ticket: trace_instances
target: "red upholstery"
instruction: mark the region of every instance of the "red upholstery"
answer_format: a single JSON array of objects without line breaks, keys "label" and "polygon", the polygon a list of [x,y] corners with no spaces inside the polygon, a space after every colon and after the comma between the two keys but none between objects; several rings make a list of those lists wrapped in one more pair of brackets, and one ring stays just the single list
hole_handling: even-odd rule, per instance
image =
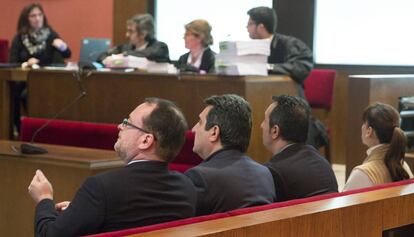
[{"label": "red upholstery", "polygon": [[[94,123],[77,121],[53,120],[49,125],[39,132],[35,139],[35,142],[62,145],[83,147],[104,149],[113,150],[114,143],[116,142],[118,135],[117,125],[113,124]],[[169,166],[171,170],[175,170],[180,172],[184,172],[188,169],[200,163],[203,160],[196,154],[192,150],[194,142],[194,133],[190,131],[186,131],[186,141],[183,147],[177,156]],[[35,131],[41,126],[48,121],[47,119],[23,117],[21,121],[21,140],[26,142],[30,141]]]},{"label": "red upholstery", "polygon": [[[36,135],[35,142],[52,144],[73,146],[104,149],[112,150],[118,136],[118,130],[116,125],[112,124],[103,124],[77,121],[55,120]],[[21,141],[30,141],[34,132],[48,120],[46,119],[23,117],[21,121]]]},{"label": "red upholstery", "polygon": [[270,204],[261,206],[251,207],[240,209],[228,212],[232,216],[246,214],[254,212],[263,211],[271,209],[278,208],[295,205],[305,203],[328,199],[338,197],[370,191],[397,186],[407,184],[414,183],[414,179],[408,179],[410,180],[405,180],[397,182],[378,185],[365,188],[357,189],[339,193],[333,193],[315,196],[306,198],[291,200],[283,202],[275,203]]},{"label": "red upholstery", "polygon": [[320,108],[324,108],[330,110],[331,108],[333,95],[334,81],[336,77],[336,70],[318,69],[313,69],[308,77],[304,82],[305,90],[305,95],[311,107]]},{"label": "red upholstery", "polygon": [[2,39],[0,39],[0,63],[4,63],[8,62],[8,40]]},{"label": "red upholstery", "polygon": [[[188,165],[191,167],[197,165],[202,162],[202,160],[197,154],[192,151],[194,143],[195,135],[192,131],[187,131],[186,134],[186,141],[183,147],[180,152],[176,157],[173,162],[175,163],[173,164],[183,164]],[[191,159],[187,158],[191,157]]]},{"label": "red upholstery", "polygon": [[354,194],[376,190],[414,183],[414,179],[410,179],[397,182],[384,184],[360,189],[352,190],[346,192],[340,193],[334,193],[293,200],[265,205],[240,209],[223,213],[218,213],[210,215],[203,216],[190,218],[148,226],[140,227],[117,231],[102,233],[101,234],[89,235],[89,237],[110,237],[130,235],[135,234],[152,231],[174,227],[179,226],[190,224],[197,223],[205,221],[246,214],[261,211],[290,206],[305,203],[328,199],[338,197]]}]

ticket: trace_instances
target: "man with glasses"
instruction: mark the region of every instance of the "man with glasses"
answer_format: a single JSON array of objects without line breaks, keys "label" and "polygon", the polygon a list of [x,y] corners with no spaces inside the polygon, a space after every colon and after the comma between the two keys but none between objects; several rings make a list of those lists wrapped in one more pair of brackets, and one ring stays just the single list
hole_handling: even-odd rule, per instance
[{"label": "man with glasses", "polygon": [[155,98],[148,98],[140,105],[118,126],[119,134],[114,148],[126,165],[122,168],[93,176],[87,179],[77,192],[72,202],[65,202],[54,204],[52,186],[43,173],[38,169],[28,189],[37,206],[35,213],[35,236],[77,236],[147,225],[169,221],[193,216],[195,212],[196,192],[192,183],[185,175],[168,170],[168,164],[177,154],[184,143],[187,124],[181,111],[171,101]]},{"label": "man with glasses", "polygon": [[192,180],[196,187],[197,191],[197,200],[196,215],[204,215],[214,213],[227,211],[250,206],[261,205],[271,203],[275,200],[275,193],[273,179],[269,170],[248,157],[245,153],[249,145],[252,125],[251,110],[248,102],[239,96],[229,94],[218,96],[212,96],[204,100],[206,106],[199,116],[199,120],[192,129],[195,133],[195,138],[193,150],[205,161],[184,173]]},{"label": "man with glasses", "polygon": [[127,21],[127,25],[126,36],[130,43],[117,46],[102,54],[98,57],[98,61],[107,64],[110,60],[111,55],[125,56],[129,55],[139,57],[146,57],[148,60],[160,62],[169,62],[169,53],[168,46],[163,42],[157,41],[155,37],[153,17],[149,14],[138,14],[133,17]]},{"label": "man with glasses", "polygon": [[311,50],[300,40],[294,37],[281,34],[276,32],[277,18],[275,11],[268,7],[257,7],[249,10],[247,13],[249,17],[247,28],[250,38],[255,39],[266,39],[272,42],[270,48],[271,53],[268,59],[269,70],[271,74],[276,74],[289,75],[298,85],[299,95],[304,98],[303,83],[309,74],[311,69],[313,68],[313,58]]}]

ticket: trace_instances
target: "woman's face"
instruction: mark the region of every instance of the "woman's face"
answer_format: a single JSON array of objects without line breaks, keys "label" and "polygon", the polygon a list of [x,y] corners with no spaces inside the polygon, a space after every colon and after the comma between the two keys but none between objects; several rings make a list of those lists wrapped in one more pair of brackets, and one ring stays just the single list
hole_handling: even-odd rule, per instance
[{"label": "woman's face", "polygon": [[186,48],[190,50],[190,51],[195,49],[198,48],[202,47],[201,38],[201,37],[196,35],[189,31],[186,31],[184,35],[185,47]]},{"label": "woman's face", "polygon": [[30,27],[35,30],[38,30],[43,27],[44,20],[44,16],[42,12],[39,8],[35,7],[30,12],[28,17],[29,19]]},{"label": "woman's face", "polygon": [[367,122],[364,122],[361,127],[361,139],[363,144],[369,147],[373,146],[372,145],[371,137],[372,129],[368,124]]}]

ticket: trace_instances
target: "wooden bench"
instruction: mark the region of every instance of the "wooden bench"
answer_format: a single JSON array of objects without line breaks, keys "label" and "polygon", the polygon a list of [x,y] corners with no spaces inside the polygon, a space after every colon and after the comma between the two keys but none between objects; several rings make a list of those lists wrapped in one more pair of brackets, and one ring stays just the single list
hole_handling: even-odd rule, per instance
[{"label": "wooden bench", "polygon": [[174,236],[187,237],[201,236],[218,237],[270,236],[285,237],[307,236],[344,237],[352,236],[377,237],[382,236],[382,231],[414,223],[414,180],[406,180],[399,182],[393,183],[340,193],[330,194],[254,207],[247,208],[206,216],[196,217],[177,221],[142,227],[93,235],[93,237],[134,236],[139,237],[170,237]]}]

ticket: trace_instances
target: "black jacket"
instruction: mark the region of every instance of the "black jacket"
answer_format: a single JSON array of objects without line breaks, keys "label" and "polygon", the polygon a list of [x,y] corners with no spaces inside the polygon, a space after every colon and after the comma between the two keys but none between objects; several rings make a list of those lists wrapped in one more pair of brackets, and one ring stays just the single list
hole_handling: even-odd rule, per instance
[{"label": "black jacket", "polygon": [[330,165],[325,158],[321,156],[315,148],[309,145],[299,144],[293,144],[274,156],[265,164],[272,174],[276,188],[277,201],[284,201],[288,200],[308,197],[327,193],[338,192],[338,187],[336,178]]},{"label": "black jacket", "polygon": [[65,51],[61,52],[52,45],[53,40],[60,37],[56,32],[50,29],[50,34],[46,41],[46,47],[44,51],[40,54],[32,55],[31,56],[29,52],[23,44],[22,40],[22,36],[18,33],[13,39],[10,51],[9,60],[10,63],[22,63],[33,57],[38,59],[41,66],[45,65],[54,64],[64,64],[64,58],[68,58],[71,56],[71,52],[69,46]]},{"label": "black jacket", "polygon": [[276,33],[273,38],[271,44],[271,53],[268,59],[268,63],[273,64],[273,68],[270,71],[271,74],[279,74],[288,75],[296,82],[303,87],[303,83],[309,74],[313,66],[313,58],[311,50],[306,46],[304,42],[294,37]]},{"label": "black jacket", "polygon": [[120,45],[113,48],[102,54],[98,57],[98,62],[102,62],[105,58],[114,54],[121,54],[134,56],[139,57],[145,57],[149,60],[159,62],[170,62],[169,55],[169,51],[168,47],[164,42],[158,41],[155,39],[150,39],[147,46],[143,51],[136,51],[134,45],[128,44]]},{"label": "black jacket", "polygon": [[196,215],[204,215],[214,213],[227,211],[246,207],[266,204],[271,203],[275,200],[275,195],[273,179],[268,169],[237,150],[227,150],[223,149],[214,153],[202,163],[197,166],[192,168],[185,173],[193,182],[196,187],[197,193],[197,200]]},{"label": "black jacket", "polygon": [[56,213],[53,201],[49,199],[42,200],[36,207],[35,216],[35,236],[77,236],[142,226],[180,219],[193,216],[195,211],[196,194],[194,186],[189,179],[182,174],[168,170],[167,163],[154,161],[145,161],[131,164],[126,167],[93,176],[87,179],[77,192],[69,207],[60,214]]},{"label": "black jacket", "polygon": [[208,73],[214,71],[215,61],[215,54],[210,48],[206,48],[204,52],[201,61],[200,67],[196,68],[192,66],[187,64],[188,58],[190,53],[189,52],[181,56],[180,57],[176,65],[176,67],[182,71],[189,71],[198,72],[202,70],[203,71]]}]

